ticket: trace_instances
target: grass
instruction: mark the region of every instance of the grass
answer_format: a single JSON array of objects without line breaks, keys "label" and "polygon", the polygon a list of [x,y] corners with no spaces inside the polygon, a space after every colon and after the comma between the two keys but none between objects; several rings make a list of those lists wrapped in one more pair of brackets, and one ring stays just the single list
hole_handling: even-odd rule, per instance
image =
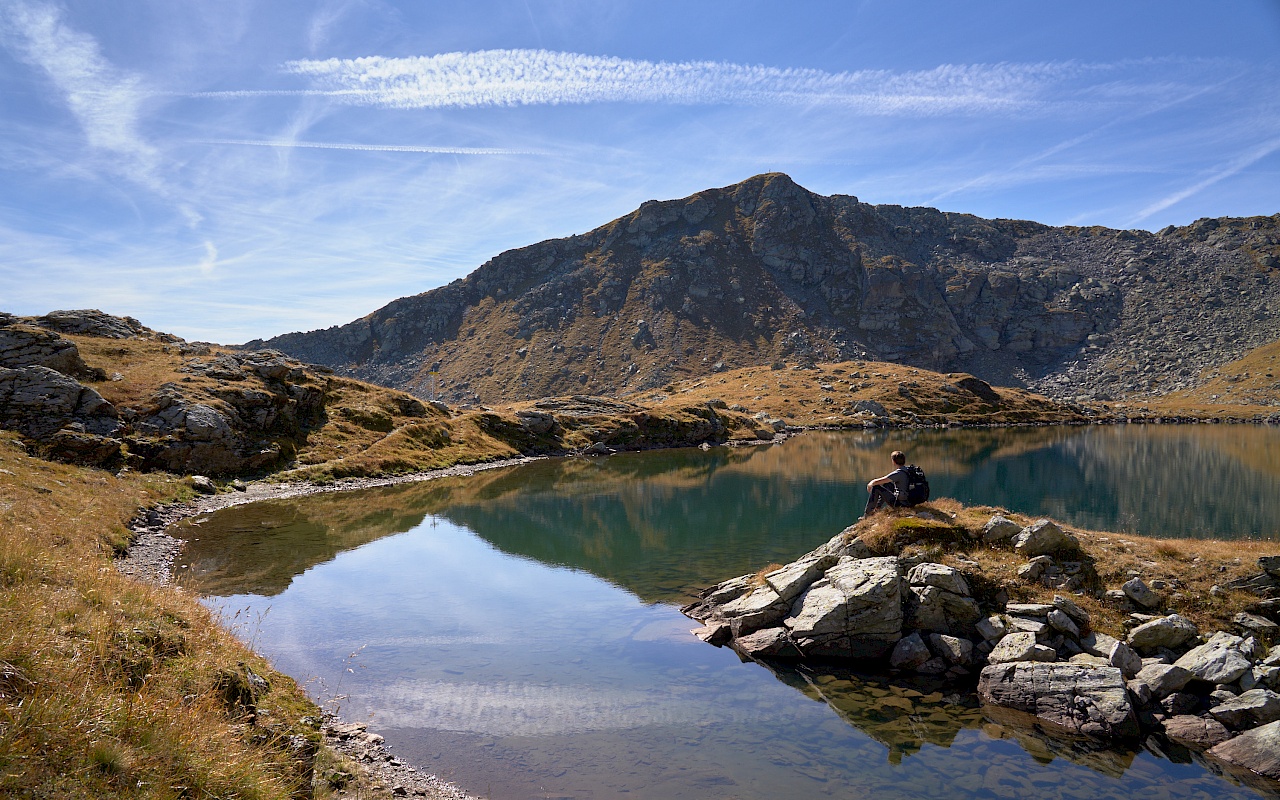
[{"label": "grass", "polygon": [[[316,711],[295,685],[241,645],[194,598],[169,589],[145,586],[118,575],[111,561],[139,504],[176,500],[190,492],[177,477],[162,474],[116,476],[108,472],[51,463],[26,455],[12,434],[0,434],[0,670],[0,795],[11,797],[206,797],[289,798],[300,776],[284,743],[289,735],[318,736],[297,720]],[[261,697],[251,721],[219,693],[218,675],[243,663],[271,679],[272,690]]]},{"label": "grass", "polygon": [[[1067,557],[1083,561],[1097,576],[1097,589],[1115,589],[1135,575],[1147,582],[1165,581],[1166,613],[1176,612],[1194,621],[1202,632],[1232,629],[1231,618],[1258,598],[1246,592],[1221,589],[1232,579],[1258,574],[1257,558],[1280,552],[1280,545],[1274,542],[1247,540],[1162,539],[1077,528],[1059,522],[1081,542],[1080,552]],[[1049,602],[1063,592],[1019,579],[1017,572],[1027,561],[1008,544],[984,544],[979,537],[982,526],[997,513],[1025,526],[1038,519],[992,506],[966,506],[952,499],[941,499],[909,509],[885,509],[858,523],[848,535],[860,539],[879,555],[923,556],[960,569],[979,598],[989,600],[1002,588],[1011,602]],[[1117,606],[1088,592],[1071,597],[1092,616],[1092,628],[1121,637],[1128,615]]]}]

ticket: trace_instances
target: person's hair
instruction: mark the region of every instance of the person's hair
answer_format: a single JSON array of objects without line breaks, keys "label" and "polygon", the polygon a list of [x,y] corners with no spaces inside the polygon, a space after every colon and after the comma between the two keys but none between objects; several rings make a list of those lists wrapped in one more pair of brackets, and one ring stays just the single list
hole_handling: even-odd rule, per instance
[{"label": "person's hair", "polygon": [[901,451],[893,451],[891,454],[891,458],[894,463],[899,466],[905,465],[906,461],[906,455]]}]

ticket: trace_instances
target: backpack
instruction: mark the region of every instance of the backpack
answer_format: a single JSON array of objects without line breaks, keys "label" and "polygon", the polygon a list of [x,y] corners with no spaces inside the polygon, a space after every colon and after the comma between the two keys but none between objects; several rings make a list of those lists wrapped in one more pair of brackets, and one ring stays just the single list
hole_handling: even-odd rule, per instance
[{"label": "backpack", "polygon": [[930,494],[930,487],[924,471],[919,467],[913,464],[906,467],[908,482],[908,487],[905,499],[905,505],[913,506],[928,501]]}]

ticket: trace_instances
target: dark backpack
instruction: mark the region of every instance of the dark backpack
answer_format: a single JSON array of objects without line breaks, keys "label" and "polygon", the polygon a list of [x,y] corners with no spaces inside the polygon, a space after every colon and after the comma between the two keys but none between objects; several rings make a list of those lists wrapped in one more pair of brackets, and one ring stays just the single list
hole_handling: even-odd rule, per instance
[{"label": "dark backpack", "polygon": [[901,498],[905,505],[913,506],[928,501],[930,494],[930,487],[924,471],[919,467],[913,464],[906,467],[908,486],[905,498]]}]

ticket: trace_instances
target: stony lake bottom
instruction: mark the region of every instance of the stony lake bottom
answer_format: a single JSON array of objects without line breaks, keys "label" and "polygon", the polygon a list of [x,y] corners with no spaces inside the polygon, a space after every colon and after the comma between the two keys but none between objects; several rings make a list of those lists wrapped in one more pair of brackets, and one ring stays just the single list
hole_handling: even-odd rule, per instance
[{"label": "stony lake bottom", "polygon": [[956,689],[810,665],[765,667],[698,641],[679,609],[699,588],[797,556],[838,533],[861,513],[866,481],[887,471],[889,451],[901,448],[930,475],[934,496],[1052,516],[1071,525],[1157,536],[1280,539],[1280,429],[1197,425],[809,433],[775,445],[556,459],[459,478],[248,505],[187,522],[179,574],[266,656],[350,721],[368,721],[403,759],[494,800],[609,798],[1042,797],[1222,798],[1259,796],[1178,752],[1105,750],[1004,724]]}]

